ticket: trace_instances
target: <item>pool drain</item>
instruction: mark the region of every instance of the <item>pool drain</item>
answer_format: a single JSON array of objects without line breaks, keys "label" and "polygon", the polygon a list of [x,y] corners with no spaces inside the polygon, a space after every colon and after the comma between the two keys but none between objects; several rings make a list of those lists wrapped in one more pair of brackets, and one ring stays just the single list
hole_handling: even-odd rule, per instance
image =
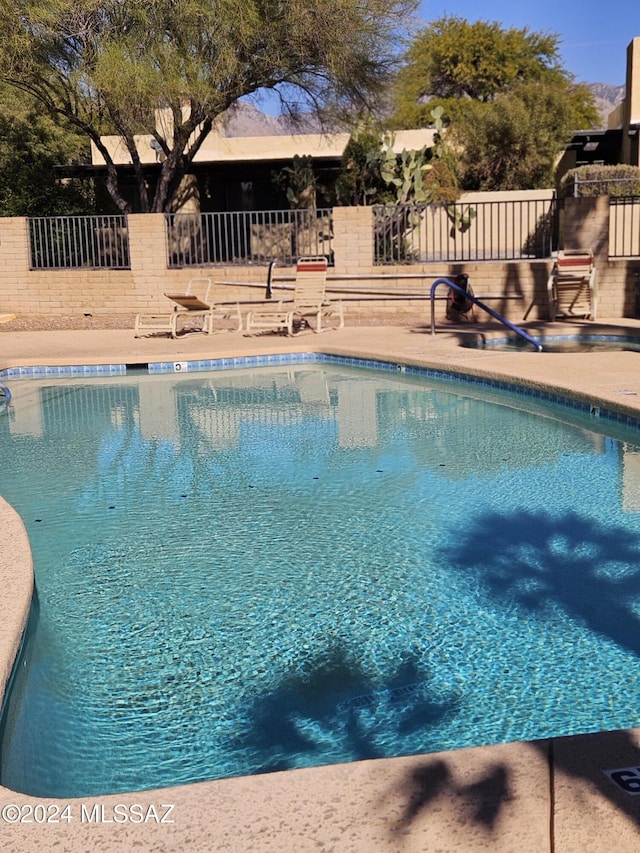
[{"label": "pool drain", "polygon": [[395,702],[406,697],[411,696],[423,690],[427,687],[427,682],[423,681],[394,688],[390,688],[372,692],[338,703],[337,707],[338,711],[342,711],[375,706],[383,702]]}]

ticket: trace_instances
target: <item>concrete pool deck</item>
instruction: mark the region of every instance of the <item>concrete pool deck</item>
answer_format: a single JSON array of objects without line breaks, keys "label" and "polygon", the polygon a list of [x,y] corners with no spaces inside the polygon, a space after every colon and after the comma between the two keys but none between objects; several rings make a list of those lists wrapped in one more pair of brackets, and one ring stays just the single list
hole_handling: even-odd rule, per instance
[{"label": "concrete pool deck", "polygon": [[[632,774],[629,794],[611,780],[603,771],[640,767],[640,728],[527,743],[517,743],[402,758],[370,761],[201,783],[170,789],[69,800],[40,800],[0,788],[0,845],[3,851],[59,850],[64,851],[231,851],[241,853],[293,853],[322,850],[349,853],[488,851],[495,853],[598,853],[616,849],[635,850],[640,844],[640,797],[634,795]],[[317,336],[310,332],[291,339],[271,334],[248,338],[239,333],[134,339],[132,330],[17,332],[0,331],[0,368],[34,365],[121,363],[129,364],[298,351],[313,351],[411,363],[512,380],[581,397],[640,416],[640,352],[608,352],[577,354],[514,353],[460,348],[460,339],[475,330],[443,327],[434,338],[425,323],[401,327],[355,326]],[[0,528],[4,533],[0,556],[0,680],[11,665],[31,588],[31,560],[21,522],[8,506],[0,501]],[[539,324],[528,328],[535,334],[575,334],[578,330],[640,335],[640,321],[616,320],[595,323]]]}]

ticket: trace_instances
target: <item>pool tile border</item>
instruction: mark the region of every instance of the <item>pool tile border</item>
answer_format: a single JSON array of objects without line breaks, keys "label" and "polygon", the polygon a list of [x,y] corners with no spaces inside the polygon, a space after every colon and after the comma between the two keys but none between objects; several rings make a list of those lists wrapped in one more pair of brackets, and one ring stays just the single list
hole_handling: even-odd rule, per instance
[{"label": "pool tile border", "polygon": [[[441,369],[383,360],[310,352],[280,353],[255,356],[242,356],[184,361],[149,362],[146,366],[149,374],[190,373],[268,366],[323,363],[360,367],[434,379],[492,390],[505,391],[530,400],[553,404],[597,419],[633,429],[640,429],[640,415],[634,415],[583,399],[570,397],[561,393],[524,385],[514,381],[470,374],[462,371]],[[82,378],[131,375],[125,363],[117,364],[42,366],[17,367],[0,370],[0,379],[11,380],[58,378]]]},{"label": "pool tile border", "polygon": [[95,365],[67,365],[51,366],[45,365],[17,367],[0,370],[0,378],[14,380],[52,378],[106,376],[122,376],[127,374],[126,364],[97,364]]},{"label": "pool tile border", "polygon": [[[638,344],[639,339],[637,335],[614,335],[607,333],[591,333],[579,335],[555,334],[541,335],[540,339],[544,349],[545,342],[569,342],[573,341],[592,342],[614,342],[620,344]],[[519,338],[512,336],[492,337],[488,340],[482,340],[468,343],[465,346],[470,349],[490,350],[498,346],[516,342]]]}]

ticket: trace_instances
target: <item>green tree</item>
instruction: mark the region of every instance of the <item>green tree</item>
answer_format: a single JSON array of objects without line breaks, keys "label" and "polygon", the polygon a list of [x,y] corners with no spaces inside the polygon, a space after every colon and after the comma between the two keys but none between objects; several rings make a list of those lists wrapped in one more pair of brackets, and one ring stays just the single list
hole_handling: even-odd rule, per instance
[{"label": "green tree", "polygon": [[384,157],[382,148],[383,140],[382,130],[372,122],[362,121],[352,132],[343,153],[340,173],[337,179],[335,190],[338,204],[348,206],[367,205],[391,201],[394,196],[388,183],[382,177],[381,170]]},{"label": "green tree", "polygon": [[516,85],[509,93],[501,94],[491,103],[470,103],[449,128],[450,138],[460,151],[458,159],[461,186],[468,190],[499,190],[544,188],[553,186],[557,157],[576,128],[582,126],[581,118],[589,114],[590,97],[583,97],[583,87],[572,93],[569,88],[560,88],[551,81],[528,81]]},{"label": "green tree", "polygon": [[446,16],[433,22],[415,38],[407,53],[394,90],[395,110],[392,119],[393,127],[412,127],[428,125],[433,106],[442,105],[449,120],[448,137],[457,154],[460,189],[504,189],[533,188],[552,185],[554,160],[575,129],[593,126],[597,118],[594,100],[587,86],[578,83],[560,64],[558,35],[531,32],[527,29],[505,29],[497,22],[476,21],[472,23],[460,18]]},{"label": "green tree", "polygon": [[[18,2],[0,1],[0,77],[12,85],[34,96],[50,114],[60,116],[89,137],[107,163],[108,189],[119,209],[127,213],[129,204],[121,192],[116,164],[101,138],[106,131],[117,134],[128,151],[136,179],[139,210],[158,212],[169,210],[181,182],[213,124],[214,119],[243,97],[267,88],[278,92],[284,106],[293,110],[302,103],[319,105],[328,99],[371,106],[395,60],[397,39],[406,14],[415,7],[415,0],[173,0],[25,0]],[[152,192],[136,141],[138,134],[152,135],[160,155],[159,175]],[[163,109],[170,118],[170,132],[160,132],[156,126],[157,109]]]},{"label": "green tree", "polygon": [[68,215],[91,212],[93,205],[93,187],[90,181],[81,182],[76,179],[59,179],[54,167],[59,164],[87,161],[89,156],[88,140],[77,133],[60,127],[51,117],[43,113],[35,101],[5,86],[0,86],[0,216]]}]

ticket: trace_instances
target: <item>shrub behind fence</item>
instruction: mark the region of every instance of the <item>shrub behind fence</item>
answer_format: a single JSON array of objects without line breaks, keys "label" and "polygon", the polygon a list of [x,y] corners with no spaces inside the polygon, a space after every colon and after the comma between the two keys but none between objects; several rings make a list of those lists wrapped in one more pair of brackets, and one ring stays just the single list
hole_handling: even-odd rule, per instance
[{"label": "shrub behind fence", "polygon": [[31,269],[97,268],[130,269],[129,237],[126,215],[107,215],[103,216],[65,216],[28,218],[29,257]]},{"label": "shrub behind fence", "polygon": [[291,210],[182,214],[167,214],[166,219],[169,267],[203,266],[218,264],[266,264],[275,259],[282,265],[293,265],[298,257],[306,255],[325,255],[333,264],[332,233],[332,209],[313,209],[309,210]]},{"label": "shrub behind fence", "polygon": [[603,195],[607,195],[611,197],[627,197],[640,195],[640,167],[623,164],[610,166],[593,164],[576,168],[567,172],[562,181],[562,191],[565,197],[595,197]]}]

